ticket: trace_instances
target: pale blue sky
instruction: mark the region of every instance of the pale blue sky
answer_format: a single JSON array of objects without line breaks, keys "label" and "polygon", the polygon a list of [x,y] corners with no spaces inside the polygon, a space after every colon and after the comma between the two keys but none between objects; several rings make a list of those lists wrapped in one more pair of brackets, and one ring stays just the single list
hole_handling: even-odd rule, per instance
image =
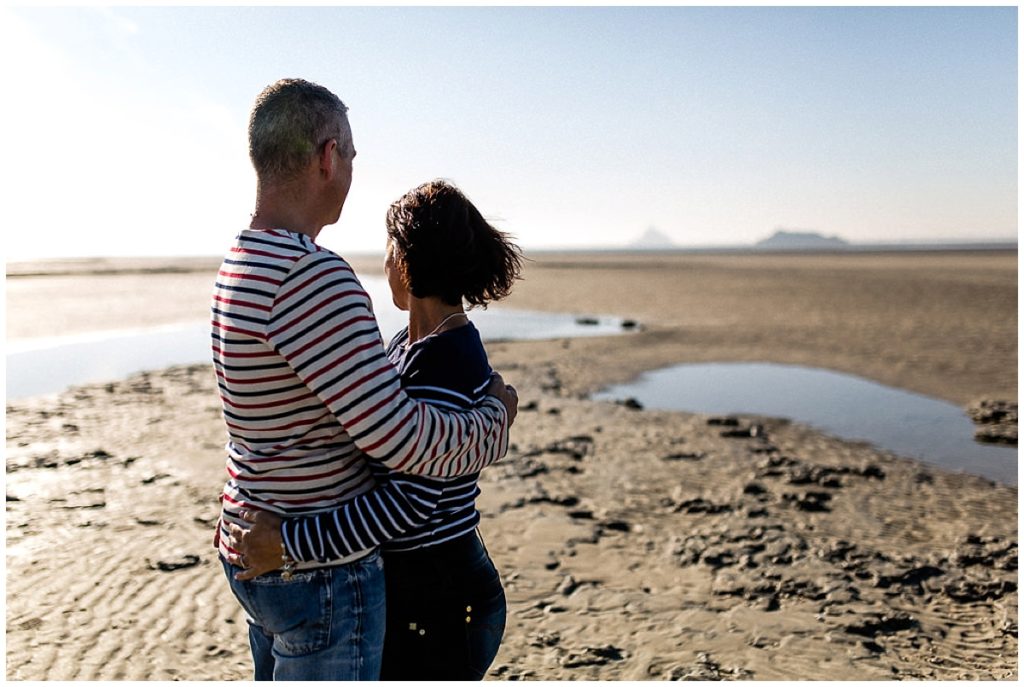
[{"label": "pale blue sky", "polygon": [[528,248],[622,245],[654,226],[684,247],[754,243],[780,227],[838,234],[854,242],[1012,239],[1017,233],[1017,7],[975,8],[428,8],[144,8],[0,9],[1,68],[6,88],[2,118],[5,188],[12,191],[4,242],[7,258],[71,255],[219,254],[248,219],[254,194],[245,141],[247,111],[261,87],[283,76],[302,76],[333,89],[349,106],[358,155],[352,192],[340,223],[323,231],[321,243],[341,252],[382,248],[386,205],[414,185],[440,175],[456,181],[483,211]]}]

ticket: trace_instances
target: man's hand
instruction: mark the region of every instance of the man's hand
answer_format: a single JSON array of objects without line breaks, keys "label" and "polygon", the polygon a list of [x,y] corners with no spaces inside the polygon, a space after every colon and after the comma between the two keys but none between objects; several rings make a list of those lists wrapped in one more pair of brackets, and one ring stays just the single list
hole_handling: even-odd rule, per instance
[{"label": "man's hand", "polygon": [[228,554],[227,561],[245,570],[234,575],[236,580],[245,581],[279,568],[283,565],[282,554],[282,540],[280,529],[282,519],[275,514],[265,511],[240,510],[240,517],[253,526],[246,530],[233,523],[229,523],[227,527],[229,534],[228,546],[239,554]]},{"label": "man's hand", "polygon": [[512,385],[506,385],[500,374],[496,372],[492,372],[491,380],[485,392],[498,398],[506,407],[510,428],[513,423],[517,414],[518,408],[518,395],[515,389]]}]

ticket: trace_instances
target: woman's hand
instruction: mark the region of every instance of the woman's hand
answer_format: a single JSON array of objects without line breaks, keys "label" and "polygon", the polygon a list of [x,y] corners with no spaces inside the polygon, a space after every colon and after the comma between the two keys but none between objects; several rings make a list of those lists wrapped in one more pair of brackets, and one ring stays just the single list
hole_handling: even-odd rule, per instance
[{"label": "woman's hand", "polygon": [[282,558],[283,544],[280,529],[282,518],[270,512],[241,510],[240,517],[252,525],[250,529],[246,530],[233,523],[228,524],[229,537],[228,546],[240,553],[228,555],[227,561],[245,570],[234,575],[236,580],[245,581],[282,567],[284,562]]}]

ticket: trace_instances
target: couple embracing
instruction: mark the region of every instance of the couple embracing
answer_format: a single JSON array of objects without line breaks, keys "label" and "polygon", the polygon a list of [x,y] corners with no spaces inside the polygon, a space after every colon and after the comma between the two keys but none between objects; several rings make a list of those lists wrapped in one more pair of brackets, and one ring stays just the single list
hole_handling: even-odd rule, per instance
[{"label": "couple embracing", "polygon": [[212,350],[228,433],[227,481],[215,540],[230,587],[246,614],[256,680],[482,679],[496,654],[504,630],[506,609],[501,581],[478,533],[478,472],[504,455],[518,402],[515,390],[491,370],[479,334],[462,309],[505,297],[520,272],[521,255],[505,234],[491,227],[458,189],[444,181],[429,182],[408,192],[388,209],[385,271],[396,307],[409,312],[409,324],[384,347],[368,296],[346,260],[315,243],[321,228],[338,220],[351,184],[355,149],[344,103],[326,88],[297,78],[269,85],[257,98],[249,122],[250,157],[257,173],[256,209],[249,228],[238,235],[219,271],[212,304]]}]

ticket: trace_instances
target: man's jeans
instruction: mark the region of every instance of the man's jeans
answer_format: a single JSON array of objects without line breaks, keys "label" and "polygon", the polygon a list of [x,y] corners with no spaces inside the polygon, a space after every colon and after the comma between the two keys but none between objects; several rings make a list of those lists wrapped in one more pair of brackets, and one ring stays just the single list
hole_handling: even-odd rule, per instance
[{"label": "man's jeans", "polygon": [[295,573],[289,581],[284,581],[279,572],[271,572],[249,581],[236,581],[233,576],[240,569],[222,560],[232,591],[248,616],[250,645],[254,662],[254,679],[259,680],[378,680],[380,671],[385,625],[385,586],[382,561],[377,551],[369,556],[349,564]]}]

